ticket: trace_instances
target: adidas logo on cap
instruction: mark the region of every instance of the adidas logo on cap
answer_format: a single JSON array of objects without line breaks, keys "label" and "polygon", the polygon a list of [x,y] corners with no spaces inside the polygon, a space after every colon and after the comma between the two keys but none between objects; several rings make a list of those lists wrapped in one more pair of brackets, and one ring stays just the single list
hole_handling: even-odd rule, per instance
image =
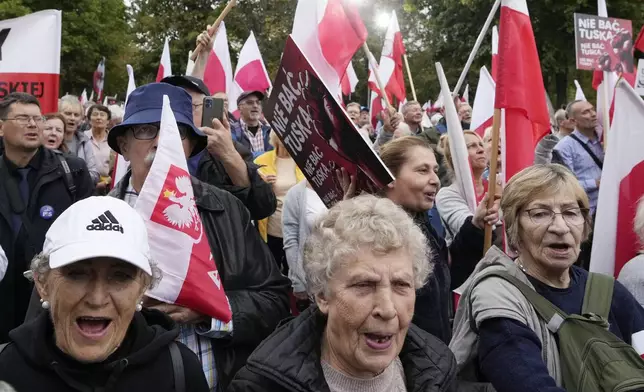
[{"label": "adidas logo on cap", "polygon": [[123,227],[109,210],[106,211],[95,219],[93,219],[91,224],[85,228],[89,231],[119,231],[120,233],[124,233]]}]

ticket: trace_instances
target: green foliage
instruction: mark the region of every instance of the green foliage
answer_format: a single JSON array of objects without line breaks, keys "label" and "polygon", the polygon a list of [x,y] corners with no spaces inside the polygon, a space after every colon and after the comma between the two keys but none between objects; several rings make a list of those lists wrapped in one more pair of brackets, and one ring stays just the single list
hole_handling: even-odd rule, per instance
[{"label": "green foliage", "polygon": [[[194,49],[196,37],[209,23],[213,23],[226,4],[227,0],[130,0],[127,7],[122,0],[57,0],[54,7],[63,10],[63,27],[61,69],[61,94],[67,92],[79,94],[83,88],[91,89],[93,71],[103,55],[107,59],[105,89],[109,95],[124,96],[127,83],[126,63],[134,67],[138,86],[155,80],[165,36],[169,37],[173,74],[184,74],[189,50]],[[396,10],[405,43],[419,101],[435,100],[439,92],[434,63],[439,60],[445,69],[450,86],[454,87],[494,0],[365,0],[361,10],[361,15],[369,32],[368,44],[377,59],[380,54],[386,29],[375,25],[375,20],[380,13]],[[595,0],[541,0],[528,1],[545,83],[554,104],[559,105],[574,97],[573,79],[579,80],[589,99],[594,100],[594,92],[591,86],[592,73],[575,69],[573,13],[597,13]],[[233,65],[243,44],[252,30],[255,34],[269,73],[273,78],[279,64],[286,37],[291,31],[297,0],[239,0],[237,7],[225,18]],[[609,15],[633,20],[634,31],[638,32],[644,22],[644,1],[622,0],[609,0]],[[51,0],[1,0],[0,5],[0,20],[19,16],[52,7]],[[472,97],[475,91],[480,67],[491,64],[491,33],[488,34],[466,78]],[[352,99],[366,105],[368,69],[365,55],[360,50],[352,60],[360,82]],[[407,80],[408,99],[412,98],[410,85]]]}]

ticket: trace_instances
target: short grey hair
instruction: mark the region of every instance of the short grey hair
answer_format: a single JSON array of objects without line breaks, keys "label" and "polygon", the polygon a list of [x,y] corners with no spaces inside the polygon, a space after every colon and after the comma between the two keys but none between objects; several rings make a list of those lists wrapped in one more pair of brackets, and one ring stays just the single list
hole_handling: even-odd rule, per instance
[{"label": "short grey hair", "polygon": [[73,95],[66,95],[59,99],[58,112],[63,112],[65,107],[69,105],[74,106],[78,108],[81,114],[84,114],[84,111],[78,97]]},{"label": "short grey hair", "polygon": [[422,110],[422,106],[418,101],[412,100],[410,101],[408,101],[402,105],[400,111],[403,115],[404,116],[410,107],[414,105],[420,105]]},{"label": "short grey hair", "polygon": [[558,126],[560,122],[567,120],[567,114],[566,110],[562,109],[558,109],[560,110],[557,110],[554,116],[557,127]]},{"label": "short grey hair", "polygon": [[362,195],[352,199],[339,202],[324,215],[317,219],[305,244],[303,264],[309,292],[313,296],[323,293],[328,294],[328,284],[341,265],[356,260],[357,256],[367,250],[379,255],[384,255],[399,250],[405,250],[412,258],[415,288],[419,289],[425,284],[433,267],[431,263],[431,252],[424,234],[405,211],[389,199],[368,195]]},{"label": "short grey hair", "polygon": [[637,207],[636,214],[634,220],[634,231],[638,238],[642,247],[642,250],[644,250],[644,196],[639,201]]},{"label": "short grey hair", "polygon": [[[49,265],[49,254],[41,252],[34,257],[31,262],[30,269],[25,275],[28,279],[33,281],[35,276],[37,276],[39,283],[44,284],[51,269]],[[162,278],[162,272],[157,265],[152,259],[149,259],[152,275],[152,277],[146,273],[141,274],[144,278],[144,286],[146,287],[146,291],[155,288],[159,284]]]}]

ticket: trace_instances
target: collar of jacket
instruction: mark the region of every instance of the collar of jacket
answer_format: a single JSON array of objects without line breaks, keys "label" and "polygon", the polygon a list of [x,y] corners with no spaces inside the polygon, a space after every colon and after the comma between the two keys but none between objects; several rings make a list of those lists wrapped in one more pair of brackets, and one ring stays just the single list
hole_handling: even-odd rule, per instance
[{"label": "collar of jacket", "polygon": [[[271,336],[262,342],[249,358],[246,365],[249,370],[278,384],[293,391],[329,392],[329,388],[324,378],[321,362],[321,343],[327,319],[316,307],[312,306],[300,315],[276,330]],[[443,342],[410,323],[410,325],[399,357],[403,365],[408,391],[446,391],[455,378],[456,370],[456,363],[452,353]]]},{"label": "collar of jacket", "polygon": [[[191,176],[193,191],[198,208],[216,212],[220,212],[225,210],[224,204],[217,194],[209,189],[210,185],[204,183],[193,176]],[[129,170],[117,184],[116,184],[112,191],[110,191],[109,195],[123,200],[131,178],[131,170]]]}]

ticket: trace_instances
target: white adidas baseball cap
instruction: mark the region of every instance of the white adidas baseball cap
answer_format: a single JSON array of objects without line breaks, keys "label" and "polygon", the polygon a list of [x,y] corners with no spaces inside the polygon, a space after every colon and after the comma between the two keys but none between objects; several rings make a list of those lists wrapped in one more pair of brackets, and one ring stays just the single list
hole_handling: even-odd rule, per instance
[{"label": "white adidas baseball cap", "polygon": [[49,265],[51,270],[83,260],[100,257],[109,257],[125,261],[139,268],[151,276],[150,251],[146,226],[140,215],[124,201],[113,197],[105,196],[95,196],[76,202],[61,214],[50,227],[46,234],[42,253],[49,254]]}]

